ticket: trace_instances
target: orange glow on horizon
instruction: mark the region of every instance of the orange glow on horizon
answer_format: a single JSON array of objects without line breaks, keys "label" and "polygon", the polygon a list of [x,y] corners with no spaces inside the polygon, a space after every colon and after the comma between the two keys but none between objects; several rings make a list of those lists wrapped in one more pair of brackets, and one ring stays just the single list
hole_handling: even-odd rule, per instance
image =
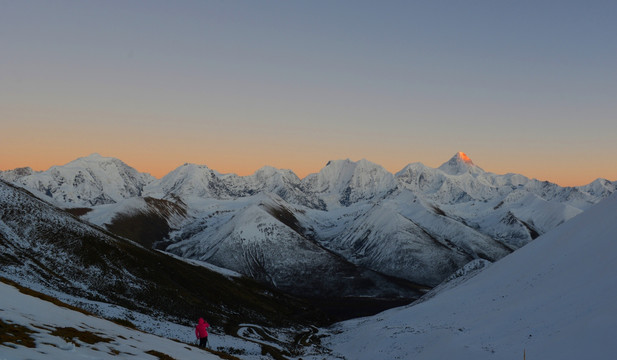
[{"label": "orange glow on horizon", "polygon": [[[289,169],[302,179],[308,175],[320,172],[329,160],[343,159],[349,156],[339,154],[327,155],[320,153],[308,159],[296,154],[280,154],[276,157],[269,157],[273,154],[262,154],[252,157],[245,153],[236,154],[228,153],[221,157],[211,157],[197,151],[188,156],[183,153],[175,153],[171,152],[155,154],[147,152],[135,153],[120,151],[98,151],[102,156],[117,158],[138,171],[148,173],[159,179],[185,163],[204,165],[211,169],[223,174],[251,175],[264,166],[271,166],[278,169]],[[514,161],[505,164],[500,157],[493,158],[484,156],[480,166],[486,171],[498,174],[517,173],[530,178],[549,181],[564,186],[579,186],[589,184],[597,178],[604,178],[613,182],[617,176],[614,172],[600,171],[601,165],[586,162],[586,167],[578,167],[579,171],[573,173],[570,162],[564,166],[555,166],[548,168],[540,163],[522,160],[530,157],[521,157],[519,162]],[[37,151],[30,149],[15,156],[15,151],[0,153],[0,170],[10,170],[22,167],[30,167],[36,171],[44,171],[53,166],[62,166],[80,157],[89,156],[89,151],[84,151],[76,156],[70,148],[54,153]],[[445,153],[434,159],[429,156],[422,158],[393,158],[386,156],[366,159],[382,166],[388,171],[394,174],[411,162],[421,162],[436,169],[446,157]],[[462,161],[473,163],[470,157],[465,152],[457,152]],[[358,161],[359,157],[351,160]]]}]

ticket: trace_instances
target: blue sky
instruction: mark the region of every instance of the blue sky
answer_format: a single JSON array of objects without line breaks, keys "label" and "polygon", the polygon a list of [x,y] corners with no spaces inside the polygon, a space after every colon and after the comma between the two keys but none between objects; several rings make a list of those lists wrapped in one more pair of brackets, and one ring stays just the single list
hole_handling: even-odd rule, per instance
[{"label": "blue sky", "polygon": [[185,162],[196,162],[224,172],[249,173],[264,165],[293,169],[301,176],[319,170],[329,159],[368,159],[396,172],[412,161],[437,166],[459,151],[464,151],[483,169],[497,173],[514,172],[567,185],[578,185],[602,176],[617,181],[617,120],[617,1],[597,1],[0,1],[0,118],[7,128],[0,143],[0,169],[28,165],[42,169],[94,152],[117,157],[141,170],[160,176]]}]

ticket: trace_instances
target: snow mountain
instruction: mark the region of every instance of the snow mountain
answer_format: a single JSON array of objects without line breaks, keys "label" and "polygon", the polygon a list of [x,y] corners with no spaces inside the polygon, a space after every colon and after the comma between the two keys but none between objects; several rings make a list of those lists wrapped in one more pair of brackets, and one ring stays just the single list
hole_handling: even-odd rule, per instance
[{"label": "snow mountain", "polygon": [[152,183],[147,192],[150,195],[157,198],[177,198],[181,199],[202,198],[227,199],[235,197],[234,194],[220,178],[220,174],[204,165],[199,165],[186,163],[171,172],[158,181]]},{"label": "snow mountain", "polygon": [[185,202],[195,201],[199,203],[203,199],[227,200],[253,196],[262,193],[269,193],[277,195],[289,202],[313,208],[325,208],[324,204],[319,201],[316,196],[305,190],[301,181],[291,170],[281,170],[270,167],[263,167],[251,175],[242,177],[235,174],[222,174],[210,169],[206,166],[187,163],[177,168],[158,181],[153,182],[146,188],[145,193],[155,198],[180,199]]},{"label": "snow mountain", "polygon": [[422,293],[411,283],[404,284],[363,267],[356,266],[337,254],[324,248],[311,237],[312,231],[301,225],[308,222],[302,215],[302,210],[287,203],[281,198],[273,194],[260,194],[252,197],[217,203],[208,212],[201,215],[202,220],[193,223],[172,234],[173,242],[165,250],[183,257],[201,260],[241,273],[285,291],[306,297],[341,298],[360,297],[393,298],[403,297],[409,299],[416,298]]},{"label": "snow mountain", "polygon": [[319,173],[308,175],[302,182],[307,192],[316,194],[327,206],[328,210],[342,206],[349,206],[358,202],[371,200],[378,201],[384,198],[390,193],[396,189],[398,184],[393,175],[380,166],[365,160],[361,160],[357,162],[353,162],[348,160],[330,161]]},{"label": "snow mountain", "polygon": [[62,204],[73,207],[80,206],[93,206],[114,203],[129,198],[141,196],[145,186],[156,179],[148,174],[141,173],[117,159],[101,156],[97,153],[89,156],[77,159],[65,165],[52,167],[48,170],[36,173],[29,168],[23,168],[4,172],[0,172],[0,178],[17,184],[41,195],[42,194]]},{"label": "snow mountain", "polygon": [[229,271],[220,271],[209,264],[206,268],[198,262],[188,262],[159,251],[148,249],[80,219],[67,212],[39,199],[25,190],[0,180],[0,276],[80,306],[86,306],[92,311],[105,315],[110,305],[177,323],[193,322],[207,310],[208,318],[231,333],[234,326],[248,322],[271,326],[295,326],[305,323],[309,317],[312,324],[328,318],[307,303],[243,277],[231,276]]},{"label": "snow mountain", "polygon": [[283,199],[287,202],[292,204],[296,204],[311,208],[325,209],[325,205],[322,200],[306,189],[301,180],[290,170],[281,170],[267,166],[257,170],[254,174],[243,177],[233,174],[224,175],[223,178],[230,188],[234,190],[236,194],[242,194],[242,196],[250,196],[263,193],[276,195]]},{"label": "snow mountain", "polygon": [[[409,292],[399,288],[393,293],[390,281],[376,280],[391,277],[430,287],[437,285],[455,271],[474,259],[497,260],[565,222],[616,191],[617,183],[602,179],[581,187],[565,187],[515,174],[498,175],[482,170],[465,153],[459,152],[436,169],[417,163],[409,164],[395,174],[369,161],[336,160],[328,162],[321,171],[301,179],[290,171],[265,167],[248,176],[218,173],[204,165],[184,164],[158,180],[125,167],[121,161],[94,155],[39,173],[23,169],[1,172],[0,176],[32,191],[41,197],[63,202],[65,207],[86,206],[91,209],[82,218],[143,244],[169,250],[182,257],[212,262],[296,294],[331,294],[334,289],[341,289],[340,294],[350,294],[355,287],[339,287],[341,279],[369,277],[379,291],[369,291],[374,295],[386,292],[396,297],[409,297]],[[331,272],[341,277],[331,282],[312,283],[301,276],[315,270],[318,277]],[[131,231],[129,224],[138,224],[144,231]],[[88,181],[75,182],[79,175]]]},{"label": "snow mountain", "polygon": [[510,248],[461,222],[444,215],[425,205],[408,191],[403,191],[390,199],[378,203],[355,207],[355,213],[346,208],[345,216],[331,223],[324,219],[320,222],[332,226],[334,231],[327,228],[316,229],[316,233],[322,234],[322,245],[359,265],[372,269],[379,269],[380,272],[430,286],[434,286],[443,280],[445,274],[450,274],[468,262],[479,257],[495,261],[511,252]]},{"label": "snow mountain", "polygon": [[476,166],[470,158],[466,154],[462,152],[458,152],[447,162],[441,165],[438,169],[446,174],[451,175],[459,175],[467,173],[473,173],[475,172],[480,173],[484,171]]},{"label": "snow mountain", "polygon": [[332,358],[349,359],[399,358],[404,359],[446,359],[451,358],[472,359],[519,358],[548,359],[612,358],[617,351],[614,335],[617,331],[614,315],[617,311],[617,277],[613,276],[617,265],[617,196],[612,195],[573,219],[540,237],[530,244],[490,265],[477,263],[467,269],[470,275],[459,277],[427,294],[428,299],[409,306],[390,310],[375,316],[340,323],[330,330],[331,335],[324,343],[333,350]]}]

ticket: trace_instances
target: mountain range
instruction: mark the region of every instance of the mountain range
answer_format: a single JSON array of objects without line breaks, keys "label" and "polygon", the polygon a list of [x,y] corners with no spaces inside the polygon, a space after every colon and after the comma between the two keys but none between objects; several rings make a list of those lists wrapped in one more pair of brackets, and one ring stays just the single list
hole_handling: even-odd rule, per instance
[{"label": "mountain range", "polygon": [[471,261],[478,259],[497,260],[570,219],[616,191],[617,183],[603,179],[578,187],[565,187],[515,174],[499,175],[484,171],[461,151],[436,169],[417,163],[410,164],[394,174],[369,161],[336,160],[328,162],[322,170],[301,179],[291,171],[265,167],[248,176],[222,174],[203,165],[184,164],[160,179],[139,172],[119,160],[95,154],[39,172],[24,168],[0,172],[0,178],[27,189],[39,197],[67,210],[89,222],[148,247],[154,247],[185,258],[203,261],[235,271],[287,292],[307,297],[361,297],[414,299]]}]

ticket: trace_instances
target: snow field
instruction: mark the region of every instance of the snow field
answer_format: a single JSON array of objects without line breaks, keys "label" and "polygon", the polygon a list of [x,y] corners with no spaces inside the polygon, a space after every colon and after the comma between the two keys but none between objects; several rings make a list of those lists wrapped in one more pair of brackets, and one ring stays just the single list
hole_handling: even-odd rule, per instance
[{"label": "snow field", "polygon": [[[197,348],[178,342],[124,327],[103,319],[70,310],[22,293],[10,285],[0,283],[0,320],[6,324],[16,324],[31,330],[36,347],[32,348],[9,342],[0,344],[0,359],[13,360],[30,359],[34,360],[45,359],[115,359],[119,358],[132,359],[155,359],[159,358],[147,352],[165,354],[176,359],[219,359],[219,357]],[[78,336],[69,338],[71,333]],[[75,331],[67,330],[69,327]]]}]

